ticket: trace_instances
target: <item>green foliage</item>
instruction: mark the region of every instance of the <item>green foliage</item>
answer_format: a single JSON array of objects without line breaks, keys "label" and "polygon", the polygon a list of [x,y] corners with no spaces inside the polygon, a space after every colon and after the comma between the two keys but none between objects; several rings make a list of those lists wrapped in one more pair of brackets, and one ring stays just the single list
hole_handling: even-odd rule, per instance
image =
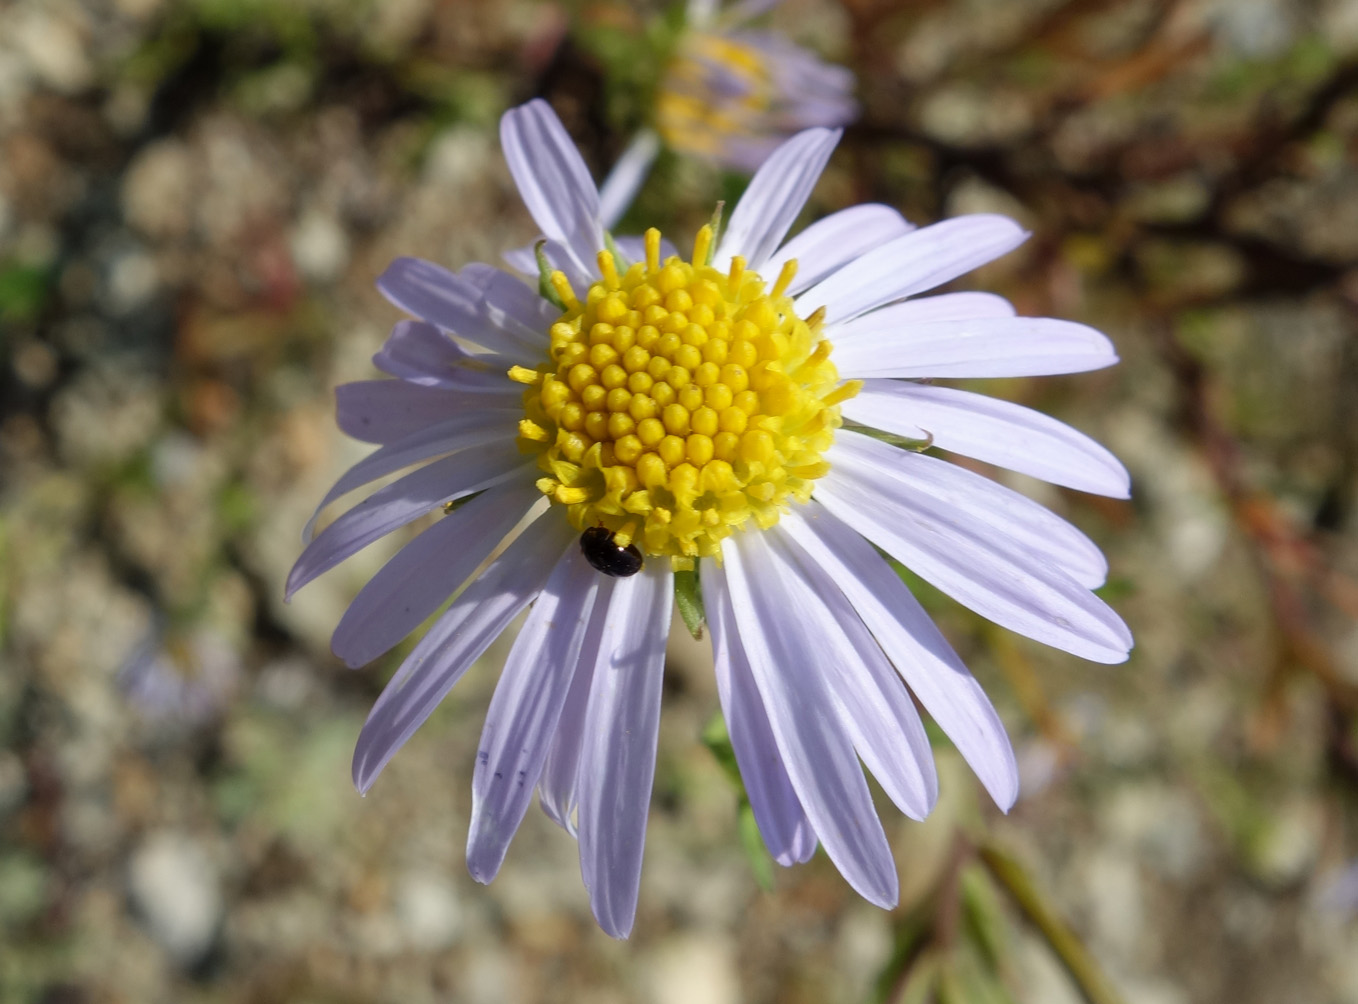
[{"label": "green foliage", "polygon": [[13,263],[0,262],[0,320],[8,322],[28,322],[36,319],[47,299],[50,285],[50,270],[42,267]]},{"label": "green foliage", "polygon": [[757,884],[766,891],[772,891],[774,887],[773,861],[765,846],[745,790],[723,716],[717,711],[702,731],[702,741],[712,754],[739,796],[738,827],[741,845]]}]

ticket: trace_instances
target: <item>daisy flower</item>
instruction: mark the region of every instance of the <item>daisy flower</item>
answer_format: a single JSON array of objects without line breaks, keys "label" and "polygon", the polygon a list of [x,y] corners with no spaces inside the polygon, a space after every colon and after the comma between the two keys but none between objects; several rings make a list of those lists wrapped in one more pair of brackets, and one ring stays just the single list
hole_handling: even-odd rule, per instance
[{"label": "daisy flower", "polygon": [[[807,861],[819,844],[856,891],[884,908],[897,900],[897,873],[861,767],[865,765],[904,814],[923,819],[937,798],[933,757],[911,695],[936,719],[1003,810],[1018,794],[1014,755],[995,709],[879,550],[985,617],[1027,636],[1098,662],[1122,662],[1132,642],[1123,622],[1091,592],[1106,575],[1102,554],[1079,530],[1027,498],[961,467],[847,428],[846,420],[1081,490],[1126,497],[1129,479],[1117,459],[1086,437],[1038,412],[921,380],[1067,373],[1109,366],[1117,357],[1104,335],[1071,321],[1017,317],[1005,299],[982,293],[919,295],[1013,249],[1027,234],[1007,217],[975,214],[917,229],[882,204],[844,209],[783,242],[838,140],[837,131],[811,128],[786,141],[756,174],[721,235],[700,228],[688,256],[663,256],[659,233],[614,242],[601,228],[598,193],[567,133],[541,100],[507,112],[500,130],[509,167],[558,267],[536,287],[484,264],[451,272],[422,260],[398,259],[378,281],[385,296],[416,319],[399,322],[373,362],[392,378],[338,387],[340,428],[380,448],[341,477],[321,506],[377,478],[421,464],[352,507],[310,541],[289,577],[289,593],[388,532],[432,512],[438,517],[373,576],[339,621],[332,649],[352,667],[377,658],[454,596],[384,689],[358,737],[353,779],[363,792],[495,637],[527,608],[491,702],[475,763],[467,864],[477,880],[491,881],[535,792],[547,814],[576,838],[593,913],[607,934],[626,937],[634,920],[656,751],[663,664],[678,572],[699,572],[721,705],[760,833],[780,864]],[[521,530],[477,575],[515,527]]]},{"label": "daisy flower", "polygon": [[617,162],[600,191],[602,220],[609,227],[620,218],[641,185],[662,144],[677,152],[746,173],[754,172],[780,143],[804,128],[842,126],[857,117],[858,107],[852,96],[855,78],[848,69],[827,63],[777,32],[750,30],[749,22],[776,5],[779,0],[746,0],[720,12],[715,0],[689,0],[683,29],[661,74],[655,99],[654,129],[640,132]]}]

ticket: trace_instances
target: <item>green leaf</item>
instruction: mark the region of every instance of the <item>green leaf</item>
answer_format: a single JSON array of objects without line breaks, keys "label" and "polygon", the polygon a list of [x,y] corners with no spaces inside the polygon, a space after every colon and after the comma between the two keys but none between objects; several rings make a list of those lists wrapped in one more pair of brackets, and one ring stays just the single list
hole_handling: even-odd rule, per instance
[{"label": "green leaf", "polygon": [[701,733],[701,740],[713,755],[728,777],[743,794],[743,784],[723,716],[720,711],[716,711]]},{"label": "green leaf", "polygon": [[756,882],[760,888],[766,892],[772,892],[774,888],[773,861],[766,848],[751,806],[747,801],[742,800],[738,825],[741,844]]},{"label": "green leaf", "polygon": [[696,640],[702,640],[705,614],[698,571],[696,567],[693,571],[679,571],[674,573],[674,580],[676,603],[685,625]]},{"label": "green leaf", "polygon": [[[931,1004],[938,999],[941,974],[941,961],[936,951],[926,948],[907,970],[899,994],[892,999],[899,1004]],[[882,1000],[888,999],[883,995]]]},{"label": "green leaf", "polygon": [[11,321],[31,321],[36,319],[48,297],[50,275],[46,268],[18,264],[0,263],[0,319]]},{"label": "green leaf", "polygon": [[773,862],[764,844],[746,794],[736,758],[722,714],[718,710],[704,728],[700,738],[711,752],[739,795],[738,828],[741,843],[757,884],[766,891],[773,891]]},{"label": "green leaf", "polygon": [[1005,957],[1008,937],[1002,905],[997,892],[987,872],[980,865],[972,864],[964,868],[960,877],[960,889],[964,924],[981,957],[992,970],[998,969],[1001,959]]}]

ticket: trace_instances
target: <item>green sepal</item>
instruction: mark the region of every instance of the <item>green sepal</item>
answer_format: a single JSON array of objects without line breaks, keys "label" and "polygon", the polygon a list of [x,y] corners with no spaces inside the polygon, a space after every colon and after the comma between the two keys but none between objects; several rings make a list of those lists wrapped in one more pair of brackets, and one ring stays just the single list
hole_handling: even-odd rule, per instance
[{"label": "green sepal", "polygon": [[867,426],[863,426],[846,420],[843,427],[890,445],[913,452],[923,452],[933,447],[934,443],[934,435],[926,429],[926,438],[919,439],[897,435]]},{"label": "green sepal", "polygon": [[721,232],[725,202],[720,199],[716,204],[709,225],[712,231],[712,240],[707,251],[706,260],[702,265],[711,265],[715,255],[716,249],[721,239]]},{"label": "green sepal", "polygon": [[678,571],[674,573],[674,582],[676,602],[683,621],[695,640],[702,640],[705,618],[705,612],[703,604],[699,574],[696,566],[693,571]]},{"label": "green sepal", "polygon": [[565,304],[557,293],[551,282],[551,275],[556,271],[550,264],[545,253],[546,239],[541,239],[534,246],[534,252],[539,272],[538,292],[545,299],[564,313],[566,309]]}]

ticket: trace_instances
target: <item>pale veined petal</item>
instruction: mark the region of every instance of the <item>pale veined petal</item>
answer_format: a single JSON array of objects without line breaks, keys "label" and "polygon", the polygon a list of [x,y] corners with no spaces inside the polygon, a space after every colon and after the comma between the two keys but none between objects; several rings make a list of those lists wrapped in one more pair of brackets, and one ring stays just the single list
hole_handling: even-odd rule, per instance
[{"label": "pale veined petal", "polygon": [[786,770],[736,628],[724,576],[704,574],[704,603],[712,638],[717,687],[727,730],[755,820],[770,854],[780,865],[789,866],[809,860],[819,843],[796,794]]},{"label": "pale veined petal", "polygon": [[1095,588],[1105,583],[1108,565],[1100,549],[1083,532],[1042,505],[983,476],[943,460],[900,449],[855,432],[842,429],[825,458],[832,464],[855,469],[862,479],[891,479],[883,487],[889,495],[896,485],[933,496],[948,509],[970,517],[990,527],[997,542],[1013,550],[1032,555],[1060,569],[1087,588]]},{"label": "pale veined petal", "polygon": [[530,478],[523,484],[512,484],[488,490],[442,518],[409,542],[372,577],[350,604],[331,638],[331,650],[351,667],[358,667],[378,657],[416,628],[459,588],[535,504],[546,504]]},{"label": "pale veined petal", "polygon": [[[775,150],[758,170],[732,213],[713,260],[714,267],[722,271],[728,269],[732,255],[742,255],[749,268],[758,271],[776,250],[808,199],[841,135],[841,131],[816,128],[798,133]],[[765,276],[770,281],[777,277]]]},{"label": "pale veined petal", "polygon": [[819,662],[853,656],[810,631],[811,613],[799,605],[801,597],[785,589],[785,570],[760,532],[738,533],[722,542],[724,566],[703,569],[706,576],[724,577],[737,627],[777,745],[799,801],[828,855],[849,884],[869,901],[889,909],[898,897],[898,882],[891,851],[873,805],[863,772],[839,715],[826,713],[834,704],[821,673],[814,668]]},{"label": "pale veined petal", "polygon": [[395,326],[379,351],[373,357],[373,363],[381,371],[423,386],[442,387],[453,387],[458,367],[473,358],[435,325],[420,321],[400,321]]},{"label": "pale veined petal", "polygon": [[331,503],[351,491],[409,466],[469,447],[514,437],[522,411],[508,408],[501,410],[488,409],[456,415],[417,430],[399,440],[384,445],[348,469],[324,496],[303,529],[303,542],[310,542],[318,516]]},{"label": "pale veined petal", "polygon": [[393,305],[425,321],[475,342],[482,326],[478,313],[482,290],[475,284],[432,262],[412,257],[401,257],[392,261],[376,282],[377,288]]},{"label": "pale veined petal", "polygon": [[578,774],[578,836],[582,874],[597,922],[608,935],[619,938],[629,935],[636,912],[646,826],[655,768],[665,648],[673,598],[673,576],[666,562],[656,560],[638,574],[615,581],[589,697]]},{"label": "pale veined petal", "polygon": [[844,725],[865,765],[901,811],[912,818],[922,821],[937,801],[938,783],[930,744],[907,689],[833,580],[777,525],[764,532],[788,572],[783,583],[790,593],[800,594],[799,607],[811,614],[808,629],[827,641],[833,639],[840,645],[844,657],[822,661],[815,669],[822,674]]},{"label": "pale veined petal", "polygon": [[776,279],[785,263],[793,259],[798,260],[798,271],[788,289],[789,295],[794,295],[816,283],[834,271],[880,245],[915,229],[899,212],[888,206],[876,204],[864,204],[839,211],[810,225],[782,246],[760,269],[761,274],[770,281]]},{"label": "pale veined petal", "polygon": [[599,575],[595,605],[596,615],[592,617],[562,710],[553,741],[539,779],[539,799],[544,812],[555,822],[573,836],[579,835],[574,818],[578,802],[578,772],[586,725],[586,715],[591,687],[603,640],[607,617],[602,615],[611,601],[614,578]]},{"label": "pale veined petal", "polygon": [[567,546],[575,546],[575,534],[564,519],[541,518],[535,521],[456,599],[404,661],[380,695],[361,730],[354,755],[353,780],[360,792],[366,792],[390,759],[427,718],[466,670],[538,594],[555,565],[542,556],[561,554]]},{"label": "pale veined petal", "polygon": [[1016,404],[957,389],[904,382],[872,380],[841,407],[844,418],[906,437],[932,436],[933,446],[1070,488],[1118,498],[1128,498],[1131,480],[1123,464],[1109,451],[1084,434],[1040,412]]},{"label": "pale veined petal", "polygon": [[827,324],[845,320],[896,300],[932,289],[1003,255],[1025,241],[1028,234],[1011,219],[993,214],[978,214],[959,217],[914,230],[853,261],[797,297],[798,305],[807,312],[825,306]]},{"label": "pale veined petal", "polygon": [[336,387],[336,414],[338,427],[347,435],[365,442],[385,444],[417,433],[426,426],[444,421],[458,414],[492,408],[521,406],[522,387],[505,379],[502,386],[475,393],[439,387],[429,387],[403,380],[382,379],[347,383]]},{"label": "pale veined petal", "polygon": [[557,726],[595,606],[596,587],[600,576],[588,563],[578,546],[571,544],[554,566],[507,658],[489,708],[478,748],[473,776],[473,802],[467,849],[467,866],[473,878],[485,884],[496,876],[509,844],[529,805]]},{"label": "pale veined petal", "polygon": [[484,292],[480,309],[488,327],[494,330],[501,339],[496,349],[506,357],[531,368],[541,362],[549,344],[548,330],[559,315],[556,309],[538,294],[536,288],[507,273],[497,270],[484,280]]},{"label": "pale veined petal", "polygon": [[1008,811],[1017,797],[1019,780],[1015,757],[1004,726],[988,697],[917,600],[889,565],[862,536],[828,513],[814,499],[778,523],[804,548],[809,558],[821,565],[852,605],[916,697],[956,746],[1001,809]]},{"label": "pale veined petal", "polygon": [[869,475],[861,468],[842,463],[817,482],[815,496],[826,509],[933,585],[988,619],[1034,639],[1099,663],[1124,662],[1131,647],[1130,635],[1120,618],[1104,603],[1069,576],[1040,557],[1003,545],[991,527],[901,480]]},{"label": "pale veined petal", "polygon": [[286,589],[287,595],[384,535],[448,502],[498,484],[523,471],[525,461],[516,451],[513,438],[505,438],[484,445],[471,447],[432,463],[382,488],[340,516],[328,526],[305,548],[290,572]]},{"label": "pale veined petal", "polygon": [[901,333],[914,326],[931,322],[1013,317],[1017,313],[1009,301],[994,293],[966,291],[913,298],[890,304],[849,320],[832,325],[826,332],[836,346],[861,338],[883,338],[902,337]]},{"label": "pale veined petal", "polygon": [[1119,361],[1112,343],[1099,331],[1079,323],[1047,318],[1009,317],[961,321],[945,320],[871,331],[839,332],[834,343],[834,360],[842,376],[855,378],[973,378],[1054,375],[1094,370],[1112,365]]},{"label": "pale veined petal", "polygon": [[545,236],[564,245],[581,276],[596,274],[595,253],[604,247],[598,193],[584,161],[551,107],[542,99],[535,99],[506,113],[501,120],[501,141],[507,163],[526,206]]},{"label": "pale veined petal", "polygon": [[625,213],[642,185],[661,147],[659,137],[652,129],[642,129],[632,140],[619,158],[601,186],[599,192],[600,216],[604,229],[612,229]]}]

